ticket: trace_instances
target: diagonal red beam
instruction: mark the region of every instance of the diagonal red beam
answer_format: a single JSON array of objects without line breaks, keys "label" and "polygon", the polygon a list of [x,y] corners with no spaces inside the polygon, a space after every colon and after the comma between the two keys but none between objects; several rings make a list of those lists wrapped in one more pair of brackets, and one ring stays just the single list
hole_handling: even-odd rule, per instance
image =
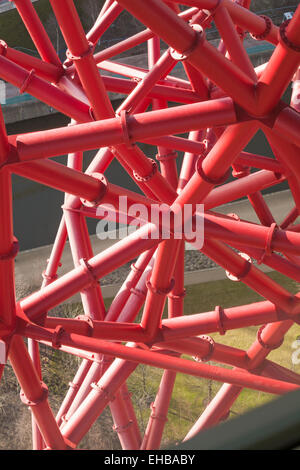
[{"label": "diagonal red beam", "polygon": [[30,407],[40,431],[47,446],[51,449],[55,449],[62,450],[66,449],[67,445],[60,431],[50,408],[48,400],[48,391],[46,386],[42,384],[34,366],[31,360],[25,345],[21,337],[15,335],[12,341],[9,356],[10,361],[21,388],[21,397],[24,403]]},{"label": "diagonal red beam", "polygon": [[94,44],[96,44],[104,33],[109,27],[113,23],[123,10],[123,9],[115,0],[107,9],[105,12],[101,11],[95,23],[86,36],[88,40]]},{"label": "diagonal red beam", "polygon": [[24,68],[3,56],[0,56],[0,77],[20,89],[20,93],[27,92],[38,99],[79,122],[87,122],[91,120],[91,117],[89,108],[85,103],[62,91],[36,75],[33,69],[30,72]]},{"label": "diagonal red beam", "polygon": [[72,0],[66,0],[63,2],[58,2],[55,0],[50,0],[51,5],[65,40],[68,47],[67,58],[73,61],[81,83],[87,97],[92,107],[95,119],[102,119],[111,118],[114,114],[104,85],[93,56],[93,45],[88,40],[82,26],[76,9]]},{"label": "diagonal red beam", "polygon": [[16,49],[9,47],[5,42],[1,40],[0,43],[1,51],[0,49],[0,54],[4,56],[11,61],[18,65],[30,71],[34,69],[37,76],[41,77],[42,79],[56,83],[62,75],[64,71],[62,67],[42,60],[34,56],[25,53]]},{"label": "diagonal red beam", "polygon": [[31,1],[29,0],[9,0],[14,2],[19,14],[23,21],[42,59],[47,62],[51,63],[60,67],[61,63],[55,50],[39,18]]}]

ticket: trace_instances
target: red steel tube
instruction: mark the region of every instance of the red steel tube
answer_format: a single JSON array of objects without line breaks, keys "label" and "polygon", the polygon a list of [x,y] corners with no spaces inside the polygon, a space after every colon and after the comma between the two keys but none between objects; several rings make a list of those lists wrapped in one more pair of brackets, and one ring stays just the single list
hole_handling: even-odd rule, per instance
[{"label": "red steel tube", "polygon": [[196,435],[201,431],[205,429],[209,428],[216,424],[225,416],[226,416],[228,411],[236,400],[239,395],[241,391],[240,387],[225,383],[222,386],[210,403],[209,403],[200,417],[188,432],[183,441],[187,441]]},{"label": "red steel tube", "polygon": [[182,241],[180,240],[165,240],[159,246],[149,282],[147,295],[141,321],[141,325],[149,338],[154,338],[160,325],[162,315],[167,293],[170,289],[174,269]]},{"label": "red steel tube", "polygon": [[55,83],[57,83],[64,72],[63,68],[48,62],[43,61],[38,58],[33,56],[17,50],[8,46],[5,42],[1,40],[0,43],[0,47],[1,49],[0,54],[4,56],[11,61],[20,66],[30,71],[34,68],[36,75],[45,80]]},{"label": "red steel tube", "polygon": [[129,113],[133,113],[136,107],[140,102],[140,101],[146,97],[158,80],[165,76],[165,75],[170,69],[170,67],[175,65],[176,61],[172,57],[168,49],[158,60],[148,73],[136,86],[127,98],[123,101],[121,105],[118,109],[117,113],[119,113],[123,110],[125,110]]},{"label": "red steel tube", "polygon": [[69,440],[77,444],[83,437],[96,419],[102,412],[109,402],[114,398],[115,394],[125,382],[129,376],[136,369],[137,364],[122,360],[116,359],[106,371],[98,382],[94,384],[92,389],[88,395],[71,417],[62,430],[63,435]]},{"label": "red steel tube", "polygon": [[[155,34],[150,29],[146,29],[126,39],[95,54],[95,59],[97,63],[101,63],[101,62],[119,54],[140,44],[152,38]],[[198,10],[197,8],[190,8],[190,9],[183,11],[178,16],[186,20],[190,20]]]},{"label": "red steel tube", "polygon": [[299,303],[297,298],[291,294],[285,289],[270,278],[264,273],[223,244],[219,242],[211,240],[206,240],[204,245],[201,250],[201,251],[227,270],[266,299],[278,305],[283,310],[290,313],[299,308]]},{"label": "red steel tube", "polygon": [[222,1],[221,5],[218,6],[213,15],[215,23],[220,34],[224,42],[231,59],[239,68],[249,75],[254,82],[257,82],[257,77],[250,59],[241,42],[237,31],[228,11]]},{"label": "red steel tube", "polygon": [[[93,254],[89,236],[86,225],[86,221],[79,213],[70,211],[64,209],[64,216],[72,255],[75,267],[80,266],[80,260],[92,258]],[[92,283],[90,286],[81,292],[81,296],[84,312],[89,318],[101,320],[105,318],[105,308],[101,290],[99,283]]]},{"label": "red steel tube", "polygon": [[245,123],[229,126],[227,128],[203,161],[201,171],[197,170],[178,197],[174,203],[174,207],[170,208],[176,213],[176,207],[183,208],[185,204],[197,204],[203,201],[212,188],[222,179],[237,156],[251,138],[258,128],[255,122],[250,123]]},{"label": "red steel tube", "polygon": [[[222,0],[222,5],[224,5],[235,23],[244,29],[258,36],[265,33],[266,29],[266,24],[263,18],[241,6],[239,3],[228,0]],[[217,0],[183,0],[181,3],[188,6],[197,7],[201,9],[207,9],[213,12],[219,3]],[[271,22],[271,26],[270,30],[264,39],[276,45],[278,42],[278,27]],[[176,3],[177,0],[169,0]]]},{"label": "red steel tube", "polygon": [[126,238],[116,243],[113,247],[109,248],[88,261],[89,266],[92,268],[94,274],[92,277],[89,269],[84,265],[76,268],[56,280],[46,287],[22,300],[21,307],[29,317],[34,318],[39,316],[64,300],[70,297],[94,281],[94,277],[101,278],[118,267],[132,259],[142,252],[152,247],[157,243],[157,239],[151,239],[151,232],[148,230],[156,230],[155,227],[148,227],[144,226]]},{"label": "red steel tube", "polygon": [[[142,80],[149,71],[149,69],[144,68],[126,64],[119,62],[114,62],[109,60],[105,61],[105,60],[100,63],[99,68],[102,70],[114,73],[125,76],[130,78]],[[171,86],[172,88],[177,87],[187,90],[191,91],[192,87],[188,81],[178,77],[167,75],[164,79],[160,79],[157,83],[169,88]],[[156,38],[153,37],[148,40],[148,43]],[[159,55],[160,58],[160,52]]]},{"label": "red steel tube", "polygon": [[[40,380],[42,380],[41,368],[39,348],[39,343],[34,340],[28,339],[28,351],[37,373],[38,373]],[[32,415],[32,444],[33,450],[42,450],[45,446],[43,438],[33,414]]]},{"label": "red steel tube", "polygon": [[299,129],[300,118],[299,114],[295,110],[290,107],[286,107],[278,114],[273,127],[274,131],[280,136],[284,135],[286,139],[287,139],[298,147],[300,146]]},{"label": "red steel tube", "polygon": [[[168,44],[181,54],[185,54],[186,51],[190,51],[187,59],[194,67],[202,72],[215,83],[217,84],[247,110],[255,115],[257,111],[253,83],[249,77],[245,74],[205,40],[198,40],[196,32],[165,5],[157,0],[149,0],[146,5],[142,5],[136,0],[119,0],[120,5],[121,4],[141,21],[148,26]],[[213,62],[214,67],[210,66]]]},{"label": "red steel tube", "polygon": [[[66,128],[60,128],[20,135],[16,138],[11,136],[10,141],[16,141],[18,156],[21,161],[38,158],[46,158],[78,151],[91,150],[102,147],[124,143],[124,137],[120,117],[86,124],[80,124]],[[232,100],[226,99],[211,101],[177,107],[175,108],[155,111],[128,116],[127,121],[128,131],[132,141],[138,141],[142,139],[189,131],[189,130],[229,124],[236,122],[236,116]]]},{"label": "red steel tube", "polygon": [[[292,324],[291,320],[283,322],[278,322],[271,325],[268,325],[261,331],[259,340],[256,340],[246,354],[249,358],[248,367],[253,369],[261,365],[265,358],[271,350],[278,347],[284,336]],[[231,406],[242,390],[242,388],[234,385],[224,384],[214,399],[204,412],[192,429],[192,432],[186,438],[191,436],[203,429],[217,423],[224,415],[226,415]]]},{"label": "red steel tube", "polygon": [[[154,202],[130,190],[124,190],[119,186],[108,183],[106,179],[100,174],[88,175],[72,169],[51,160],[39,161],[27,163],[26,165],[16,165],[12,168],[13,172],[17,174],[59,190],[79,197],[88,201],[100,204],[104,202],[112,204],[117,208],[119,204],[119,196],[127,197],[128,205],[139,203],[149,207]],[[68,208],[67,204],[64,208]]]},{"label": "red steel tube", "polygon": [[190,142],[196,142],[198,148],[194,150],[197,151],[191,152],[185,151],[181,168],[178,185],[178,192],[180,192],[192,176],[195,170],[196,164],[197,158],[198,160],[199,154],[203,153],[205,149],[205,144],[200,141],[203,136],[203,131],[193,131],[189,133]]},{"label": "red steel tube", "polygon": [[[274,304],[266,301],[236,307],[216,309],[215,311],[196,314],[170,319],[163,320],[162,325],[161,338],[166,342],[182,338],[217,332],[223,333],[230,329],[242,328],[252,325],[260,325],[271,322],[277,322],[288,318],[286,314],[281,310],[276,308]],[[159,334],[157,341],[161,340]]]},{"label": "red steel tube", "polygon": [[[206,235],[210,238],[222,239],[230,244],[231,241],[239,243],[241,245],[264,249],[267,245],[268,236],[270,235],[270,228],[256,224],[242,221],[238,221],[220,214],[205,212],[205,227]],[[272,239],[272,248],[276,251],[299,254],[298,244],[300,243],[300,236],[295,232],[279,229],[274,232]]]},{"label": "red steel tube", "polygon": [[61,450],[66,449],[66,444],[64,438],[60,432],[54,417],[48,403],[47,394],[41,383],[22,339],[18,336],[14,336],[10,348],[9,357],[10,361],[21,387],[24,398],[27,404],[31,409],[35,419],[38,425],[46,445],[52,449],[56,449]]},{"label": "red steel tube", "polygon": [[84,378],[87,374],[93,362],[86,360],[88,359],[83,359],[79,368],[73,380],[69,385],[70,387],[64,399],[56,416],[56,421],[60,427],[63,417],[65,416],[75,397],[77,390],[80,386]]},{"label": "red steel tube", "polygon": [[279,161],[266,157],[242,151],[236,161],[238,164],[247,165],[251,166],[251,167],[269,170],[278,173],[286,173],[286,169],[281,165]]},{"label": "red steel tube", "polygon": [[[113,357],[117,357],[134,362],[140,362],[149,365],[197,376],[235,384],[267,392],[268,393],[282,394],[299,388],[294,384],[280,381],[236,370],[231,370],[202,363],[193,363],[187,360],[173,357],[151,351],[98,340],[73,334],[61,333],[61,344],[77,347],[95,352],[107,354]],[[51,331],[43,328],[32,326],[25,327],[26,336],[31,337],[36,337],[53,340]]]},{"label": "red steel tube", "polygon": [[151,405],[151,413],[140,450],[159,449],[160,446],[164,428],[167,418],[168,411],[176,378],[176,372],[166,370],[163,374],[155,400]]},{"label": "red steel tube", "polygon": [[274,217],[273,217],[271,212],[262,195],[261,192],[258,191],[256,192],[248,195],[248,199],[256,213],[262,225],[269,226],[271,226],[272,223],[276,223]]},{"label": "red steel tube", "polygon": [[88,40],[94,44],[96,44],[100,38],[109,27],[115,20],[123,10],[123,9],[115,0],[106,10],[105,12],[101,11],[95,23],[91,29],[86,36]]},{"label": "red steel tube", "polygon": [[[69,54],[68,58],[73,61],[83,88],[92,107],[95,119],[100,119],[111,118],[114,114],[103,82],[97,68],[96,63],[92,54],[93,49],[89,43],[82,26],[76,9],[72,0],[66,0],[63,2],[58,2],[54,0],[50,0],[54,12],[69,50]],[[72,17],[72,21],[68,20]]]},{"label": "red steel tube", "polygon": [[12,197],[11,175],[8,169],[2,167],[8,157],[9,149],[7,134],[1,108],[0,111],[0,215],[1,219],[0,228],[0,299],[1,309],[0,317],[1,323],[0,334],[2,338],[6,333],[11,333],[15,325],[15,317],[16,313],[15,300],[14,258],[18,250],[18,242],[14,239],[13,232]]},{"label": "red steel tube", "polygon": [[40,55],[44,61],[51,63],[60,67],[61,63],[53,46],[38,16],[31,1],[29,0],[13,0],[20,15]]},{"label": "red steel tube", "polygon": [[299,32],[300,17],[299,6],[292,19],[285,29],[284,36],[286,40],[281,38],[259,80],[257,91],[257,96],[259,112],[263,115],[271,111],[277,103],[287,87],[299,65],[299,53],[295,49],[300,47]]},{"label": "red steel tube", "polygon": [[13,84],[23,92],[26,90],[29,93],[50,106],[67,115],[79,122],[87,122],[91,120],[89,108],[86,104],[75,98],[65,93],[51,84],[35,75],[34,71],[28,72],[27,70],[4,57],[0,55],[0,77],[5,80]]},{"label": "red steel tube", "polygon": [[118,293],[112,302],[108,310],[106,320],[111,321],[115,321],[121,313],[130,296],[132,292],[131,292],[136,286],[138,282],[141,277],[154,253],[154,249],[151,249],[140,255],[137,261],[131,266],[131,270],[129,274],[123,284]]},{"label": "red steel tube", "polygon": [[274,186],[285,180],[285,177],[268,170],[261,170],[261,171],[251,174],[241,179],[224,184],[213,189],[206,197],[203,202],[207,210],[211,209],[218,206],[238,199],[256,191],[268,188],[269,187]]},{"label": "red steel tube", "polygon": [[[170,83],[165,81],[163,82],[161,81],[155,84],[148,94],[149,98],[159,98],[167,100],[171,102],[187,104],[192,103],[198,103],[201,99],[201,95],[197,92],[182,86],[178,86],[177,83]],[[133,91],[136,86],[134,82],[130,80],[117,77],[112,77],[104,75],[102,77],[104,85],[109,92],[125,94],[129,94]]]},{"label": "red steel tube", "polygon": [[161,343],[157,343],[155,346],[162,348],[166,348],[179,353],[189,355],[198,360],[203,360],[205,361],[209,359],[217,362],[247,369],[247,356],[246,352],[240,349],[227,346],[214,342],[212,347],[208,339],[197,337],[191,337],[189,338],[184,338],[174,341],[168,341]]}]

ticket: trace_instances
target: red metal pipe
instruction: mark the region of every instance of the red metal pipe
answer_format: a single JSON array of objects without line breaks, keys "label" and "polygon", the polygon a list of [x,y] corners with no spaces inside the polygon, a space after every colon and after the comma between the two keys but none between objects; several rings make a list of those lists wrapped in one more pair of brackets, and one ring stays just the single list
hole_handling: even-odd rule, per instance
[{"label": "red metal pipe", "polygon": [[1,338],[12,331],[15,325],[16,308],[15,305],[15,291],[14,268],[14,259],[18,251],[18,243],[13,234],[12,194],[11,175],[7,168],[3,167],[7,159],[9,151],[9,147],[7,135],[1,108],[0,110],[0,212],[1,216],[0,231],[0,294],[1,312],[0,317],[1,323],[0,334]]},{"label": "red metal pipe", "polygon": [[[81,336],[75,334],[61,333],[61,344],[77,347],[95,352],[107,354],[113,357],[118,357],[129,361],[142,363],[160,368],[172,370],[192,375],[252,388],[270,393],[280,394],[297,389],[299,387],[294,384],[246,373],[239,370],[231,370],[202,363],[193,363],[187,360],[150,351],[136,348],[132,346],[124,346],[120,344],[112,343]],[[29,326],[25,328],[26,336],[31,337],[37,337],[52,340],[52,332],[41,327]],[[67,433],[63,432],[64,436]]]},{"label": "red metal pipe", "polygon": [[300,9],[298,7],[293,17],[286,27],[282,24],[281,29],[281,35],[280,40],[267,65],[260,78],[257,91],[258,93],[258,105],[262,113],[266,114],[268,112],[273,108],[287,87],[299,65],[299,51],[300,43],[299,39]]},{"label": "red metal pipe", "polygon": [[141,325],[149,338],[154,338],[160,325],[167,294],[170,290],[170,286],[172,285],[173,274],[177,258],[182,242],[181,240],[165,240],[159,246],[150,279],[148,285],[148,291],[141,321]]},{"label": "red metal pipe", "polygon": [[[120,117],[63,128],[53,129],[41,132],[33,132],[29,134],[23,134],[16,137],[10,137],[10,143],[16,141],[18,156],[21,161],[30,159],[45,158],[61,155],[77,151],[92,150],[96,148],[119,144],[123,143],[125,139],[122,128],[122,123]],[[151,137],[185,132],[189,130],[229,124],[236,122],[236,116],[231,98],[182,106],[175,108],[155,111],[128,116],[127,121],[128,131],[132,142]]]},{"label": "red metal pipe", "polygon": [[64,72],[62,67],[48,62],[43,61],[33,56],[17,50],[8,46],[2,39],[0,42],[0,54],[4,56],[11,61],[20,66],[30,71],[34,68],[36,75],[45,80],[55,83],[57,83]]},{"label": "red metal pipe", "polygon": [[[267,241],[270,234],[270,228],[253,223],[235,220],[230,217],[215,213],[207,212],[205,214],[205,229],[206,235],[210,238],[221,239],[229,243],[234,242],[251,247],[263,249],[267,246]],[[299,254],[299,248],[296,248],[300,242],[300,235],[294,232],[286,230],[277,229],[272,236],[272,250],[295,254]]]},{"label": "red metal pipe", "polygon": [[[266,23],[264,19],[253,12],[242,7],[239,3],[228,0],[223,0],[222,3],[229,12],[234,22],[235,23],[244,29],[258,36],[265,34],[265,40],[270,42],[276,45],[278,42],[278,27],[273,24],[270,19],[270,31],[266,31]],[[190,6],[196,6],[201,9],[207,9],[213,12],[219,3],[217,0],[184,0],[180,3]],[[169,0],[175,2],[177,0]]]},{"label": "red metal pipe", "polygon": [[251,167],[269,170],[278,173],[286,173],[286,168],[282,165],[277,160],[262,156],[242,151],[236,161],[238,164],[251,166]]},{"label": "red metal pipe", "polygon": [[280,136],[285,136],[285,139],[288,139],[290,142],[298,147],[300,146],[300,141],[298,129],[299,129],[300,118],[299,114],[293,109],[289,107],[286,107],[278,113],[277,117],[274,123],[273,130]]},{"label": "red metal pipe", "polygon": [[283,310],[290,313],[295,309],[298,310],[299,306],[298,299],[281,286],[274,281],[249,262],[245,260],[225,245],[219,242],[211,240],[206,240],[204,245],[201,250],[205,254],[215,261],[225,269],[261,295],[268,300],[275,303]]},{"label": "red metal pipe", "polygon": [[[127,197],[128,206],[135,204],[143,204],[149,208],[154,201],[147,199],[139,194],[129,190],[125,190],[119,186],[108,183],[105,176],[97,173],[90,175],[72,169],[51,160],[26,163],[28,164],[14,165],[12,168],[13,172],[19,175],[67,193],[74,195],[91,202],[95,202],[95,204],[106,203],[112,204],[117,208],[119,205],[119,196]],[[65,205],[66,210],[69,205]]]},{"label": "red metal pipe", "polygon": [[256,213],[262,225],[269,226],[271,226],[271,224],[276,223],[274,218],[270,210],[261,193],[259,191],[248,195],[248,199]]},{"label": "red metal pipe", "polygon": [[256,191],[268,188],[269,187],[274,186],[285,180],[285,178],[271,171],[265,170],[261,170],[261,171],[251,174],[241,179],[224,184],[213,189],[206,197],[203,202],[207,210],[211,209],[220,205],[236,200]]},{"label": "red metal pipe", "polygon": [[212,343],[211,339],[206,336],[202,337],[183,338],[175,341],[168,341],[161,343],[157,343],[155,346],[162,348],[166,348],[179,353],[190,355],[195,359],[204,361],[211,360],[221,363],[242,368],[247,369],[247,356],[246,352],[240,349],[227,346],[214,342]]},{"label": "red metal pipe", "polygon": [[196,142],[197,146],[194,152],[190,152],[186,151],[184,155],[180,173],[178,185],[178,192],[183,189],[186,184],[192,176],[195,170],[197,158],[204,152],[205,148],[205,144],[202,142],[200,142],[203,136],[203,131],[192,131],[189,135],[189,142]]},{"label": "red metal pipe", "polygon": [[159,334],[157,341],[162,339],[166,342],[175,340],[182,338],[217,332],[223,333],[230,329],[234,329],[246,327],[252,325],[261,325],[267,323],[280,321],[288,318],[286,314],[281,310],[276,308],[273,303],[266,301],[236,307],[226,308],[216,307],[215,311],[201,313],[170,319],[163,320],[162,325],[161,338]]},{"label": "red metal pipe", "polygon": [[117,359],[116,359],[106,371],[99,381],[93,385],[92,390],[70,418],[62,430],[63,435],[69,440],[77,444],[83,437],[103,410],[114,397],[115,394],[125,382],[129,376],[136,369],[137,364]]},{"label": "red metal pipe", "polygon": [[151,90],[158,81],[167,74],[172,66],[175,66],[176,62],[172,57],[168,49],[158,60],[145,77],[138,83],[134,89],[127,98],[122,103],[120,107],[118,108],[117,113],[121,113],[122,110],[132,114],[137,106],[141,100],[145,99]]},{"label": "red metal pipe", "polygon": [[22,389],[21,393],[21,397],[25,403],[29,406],[32,412],[40,430],[46,445],[52,449],[56,449],[61,450],[66,449],[66,443],[58,427],[49,405],[47,397],[47,389],[41,383],[22,339],[15,335],[10,346],[9,359]]},{"label": "red metal pipe", "polygon": [[118,293],[112,302],[108,310],[106,320],[109,321],[115,321],[121,313],[131,294],[133,289],[136,287],[139,280],[143,274],[154,253],[155,249],[151,249],[140,255],[138,259],[135,263],[131,265],[131,270],[129,274],[123,284]]},{"label": "red metal pipe", "polygon": [[21,93],[25,91],[34,96],[38,99],[44,102],[50,106],[67,115],[79,122],[87,122],[91,120],[89,108],[86,104],[75,98],[65,93],[51,84],[35,75],[34,70],[29,72],[24,68],[7,59],[6,57],[0,56],[0,77],[18,87]]},{"label": "red metal pipe", "polygon": [[232,61],[234,63],[242,70],[251,77],[254,83],[257,81],[257,77],[250,59],[241,42],[238,33],[227,9],[223,2],[216,8],[216,9],[213,15],[214,20],[218,30],[223,40]]},{"label": "red metal pipe", "polygon": [[[103,83],[92,54],[93,50],[86,37],[77,12],[72,0],[67,0],[62,3],[50,0],[51,5],[60,26],[63,35],[69,50],[68,58],[73,61],[83,88],[92,107],[95,119],[104,119],[113,117],[113,111],[105,87]],[[68,20],[72,17],[72,21]]]},{"label": "red metal pipe", "polygon": [[73,380],[69,385],[69,389],[64,399],[56,416],[56,421],[59,427],[60,426],[64,417],[68,411],[76,395],[78,389],[83,381],[89,370],[93,362],[83,359],[81,363]]},{"label": "red metal pipe", "polygon": [[[118,74],[127,77],[134,79],[138,79],[142,80],[149,71],[149,67],[148,69],[132,65],[125,64],[121,62],[114,62],[109,60],[105,60],[100,63],[99,68],[102,70]],[[163,79],[159,80],[157,83],[165,86],[178,87],[187,90],[191,91],[192,87],[188,81],[178,77],[168,75]],[[148,43],[156,38],[154,37],[149,39],[148,38]]]},{"label": "red metal pipe", "polygon": [[[40,380],[42,380],[41,368],[39,348],[39,343],[34,340],[28,338],[28,351],[31,359],[33,363]],[[45,444],[43,438],[33,414],[32,415],[32,444],[33,450],[44,450]]]},{"label": "red metal pipe", "polygon": [[[199,40],[197,33],[165,5],[157,0],[150,0],[141,9],[141,4],[135,0],[118,0],[121,4],[141,21],[148,26],[168,44],[181,54],[185,55],[186,50],[189,52],[187,60],[197,69],[198,69],[230,95],[249,112],[255,115],[257,111],[254,93],[253,81],[237,67],[227,59],[218,51],[204,39]],[[214,67],[210,66],[213,62]]]},{"label": "red metal pipe", "polygon": [[46,287],[22,300],[21,306],[28,316],[32,318],[36,318],[73,295],[94,281],[94,277],[101,278],[118,267],[134,258],[141,253],[157,244],[157,239],[151,239],[151,232],[148,231],[157,229],[145,226],[130,235],[125,239],[118,242],[111,247],[89,260],[88,263],[92,269],[94,274],[92,277],[90,271],[84,263],[56,280]]},{"label": "red metal pipe", "polygon": [[216,424],[226,416],[231,407],[234,403],[239,395],[241,391],[240,387],[225,383],[222,386],[210,403],[209,403],[200,417],[192,427],[187,434],[183,440],[186,441],[197,435],[201,431],[205,429],[209,428]]},{"label": "red metal pipe", "polygon": [[[95,54],[95,59],[98,64],[105,60],[109,59],[138,45],[152,38],[155,34],[150,29],[146,29],[126,39]],[[186,20],[187,21],[193,17],[193,15],[199,10],[196,8],[191,8],[182,12],[178,16]]]},{"label": "red metal pipe", "polygon": [[109,27],[115,20],[124,9],[115,1],[104,11],[102,9],[95,23],[86,36],[88,40],[94,44],[96,44],[100,38]]},{"label": "red metal pipe", "polygon": [[22,19],[40,55],[44,61],[48,62],[61,67],[61,63],[55,50],[30,0],[13,0],[20,16]]},{"label": "red metal pipe", "polygon": [[[65,209],[64,214],[73,261],[75,267],[80,266],[81,259],[90,259],[93,255],[92,247],[86,225],[85,219],[77,212],[69,211]],[[99,283],[92,283],[89,287],[81,291],[81,296],[84,312],[89,318],[101,320],[104,319],[106,311],[105,308],[101,290]]]},{"label": "red metal pipe", "polygon": [[165,424],[166,424],[168,411],[176,378],[176,372],[166,370],[163,374],[155,400],[151,405],[151,413],[140,450],[159,449],[160,447],[162,437]]},{"label": "red metal pipe", "polygon": [[203,161],[176,200],[172,208],[176,214],[178,207],[183,208],[185,204],[198,204],[203,201],[212,188],[214,186],[223,180],[226,173],[236,157],[248,142],[257,130],[256,122],[249,123],[244,123],[230,126],[227,128]]}]

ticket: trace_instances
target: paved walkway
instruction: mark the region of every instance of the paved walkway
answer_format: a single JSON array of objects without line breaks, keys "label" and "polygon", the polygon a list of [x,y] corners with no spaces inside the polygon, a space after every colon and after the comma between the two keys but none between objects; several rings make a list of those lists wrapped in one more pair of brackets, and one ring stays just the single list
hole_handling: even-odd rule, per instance
[{"label": "paved walkway", "polygon": [[[17,295],[23,297],[27,292],[31,292],[40,288],[42,279],[41,274],[44,270],[51,251],[52,246],[48,245],[31,250],[20,252],[16,260],[16,275]],[[283,191],[266,195],[265,199],[273,214],[277,222],[281,222],[294,205],[292,198],[289,191]],[[213,268],[197,271],[185,272],[185,284],[188,285],[217,280],[223,279],[227,276],[222,268]],[[237,213],[241,219],[245,219],[254,222],[258,221],[256,214],[246,199],[242,201],[230,203],[219,207],[218,211],[225,214],[230,213]],[[69,244],[67,244],[62,259],[62,267],[58,269],[60,275],[66,273],[74,267],[70,251]],[[94,253],[99,253],[115,243],[118,240],[99,240],[94,234],[91,238]],[[118,290],[120,286],[119,284],[108,286],[103,286],[103,293],[104,297],[112,297]],[[69,300],[74,302],[74,298]]]}]

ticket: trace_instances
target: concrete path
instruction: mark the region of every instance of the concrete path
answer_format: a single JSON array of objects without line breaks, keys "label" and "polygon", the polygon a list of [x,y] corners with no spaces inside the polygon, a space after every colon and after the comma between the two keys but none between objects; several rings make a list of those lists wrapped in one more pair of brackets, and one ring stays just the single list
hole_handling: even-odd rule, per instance
[{"label": "concrete path", "polygon": [[[17,296],[22,297],[28,293],[36,290],[40,288],[42,280],[41,274],[44,270],[51,251],[52,246],[48,245],[31,250],[20,252],[16,260],[16,276]],[[265,199],[273,214],[277,222],[281,222],[294,205],[290,192],[288,190],[266,195]],[[218,280],[226,278],[226,272],[221,268],[213,268],[185,273],[185,284],[190,285],[205,282]],[[231,203],[219,207],[218,211],[225,214],[232,213],[238,214],[240,218],[254,222],[258,221],[255,212],[247,200]],[[67,243],[62,260],[62,266],[59,270],[59,275],[66,273],[74,267],[70,251],[69,244]],[[94,234],[91,238],[93,249],[95,254],[100,252],[113,245],[118,240],[99,240]],[[121,285],[102,286],[103,296],[107,298],[115,295]],[[78,295],[74,298],[70,299],[71,302],[78,300]],[[265,271],[270,271],[267,267]]]}]

